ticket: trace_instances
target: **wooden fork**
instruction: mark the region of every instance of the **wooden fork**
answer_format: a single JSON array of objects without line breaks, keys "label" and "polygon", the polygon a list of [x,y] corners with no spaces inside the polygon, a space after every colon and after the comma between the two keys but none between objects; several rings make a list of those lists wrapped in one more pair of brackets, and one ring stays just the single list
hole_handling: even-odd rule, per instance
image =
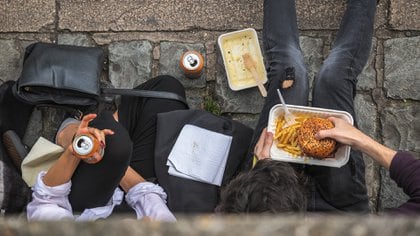
[{"label": "wooden fork", "polygon": [[267,96],[267,92],[264,86],[260,77],[257,72],[256,68],[256,64],[254,60],[252,58],[249,53],[246,53],[242,55],[244,64],[246,69],[250,71],[253,77],[253,78],[256,82],[259,90],[262,96],[265,97]]}]

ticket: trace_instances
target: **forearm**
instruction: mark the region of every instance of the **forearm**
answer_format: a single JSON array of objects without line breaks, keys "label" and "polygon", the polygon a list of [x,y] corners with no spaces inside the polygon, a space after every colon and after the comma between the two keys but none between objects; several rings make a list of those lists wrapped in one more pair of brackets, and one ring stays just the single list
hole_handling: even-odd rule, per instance
[{"label": "forearm", "polygon": [[43,181],[46,186],[50,186],[51,187],[61,185],[70,181],[80,161],[80,159],[74,156],[71,151],[67,148],[60,157],[48,171],[46,175],[44,176]]},{"label": "forearm", "polygon": [[166,205],[166,194],[163,189],[159,186],[152,183],[148,182],[138,173],[130,167],[128,167],[126,172],[120,183],[121,188],[126,192],[126,201],[136,212],[138,219],[147,218],[147,217],[153,220],[168,221],[177,221]]},{"label": "forearm", "polygon": [[73,124],[68,124],[65,128],[58,133],[57,140],[57,144],[63,147],[64,148],[68,147],[71,143],[75,134],[76,134],[79,124],[80,123],[71,123]]},{"label": "forearm", "polygon": [[144,178],[133,169],[130,167],[128,167],[125,174],[120,182],[120,185],[122,189],[126,192],[130,191],[128,190],[130,189],[137,184],[143,182],[145,182]]},{"label": "forearm", "polygon": [[368,136],[364,134],[355,141],[355,147],[364,153],[370,156],[382,166],[388,169],[389,169],[392,160],[397,152],[377,142]]},{"label": "forearm", "polygon": [[336,117],[329,117],[328,119],[332,121],[335,127],[332,129],[328,129],[319,131],[316,135],[316,139],[329,138],[334,139],[340,143],[344,144],[349,145],[353,148],[362,152],[368,155],[375,160],[380,164],[386,168],[389,169],[390,164],[396,153],[397,152],[377,142],[361,131],[348,122]]}]

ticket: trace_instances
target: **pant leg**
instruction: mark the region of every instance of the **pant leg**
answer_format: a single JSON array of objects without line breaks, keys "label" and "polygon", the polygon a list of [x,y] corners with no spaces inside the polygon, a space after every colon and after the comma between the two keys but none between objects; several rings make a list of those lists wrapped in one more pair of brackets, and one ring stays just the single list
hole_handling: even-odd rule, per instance
[{"label": "pant leg", "polygon": [[[332,50],[320,71],[315,83],[313,94],[313,106],[347,111],[355,118],[354,105],[353,101],[356,91],[357,76],[361,73],[369,57],[372,40],[374,18],[376,7],[376,1],[372,0],[348,0],[346,10],[342,20],[340,28]],[[332,210],[355,211],[363,212],[368,210],[368,201],[364,178],[365,170],[364,161],[360,152],[353,150],[352,149],[349,162],[344,166],[340,168],[317,167],[313,166],[307,168],[307,173],[312,176],[312,183],[314,187],[308,202],[308,210],[315,211],[327,211]]]},{"label": "pant leg", "polygon": [[[308,83],[307,72],[303,57],[299,44],[299,34],[297,25],[295,0],[264,0],[264,6],[263,39],[266,59],[268,66],[267,70],[268,80],[268,94],[258,120],[248,154],[248,161],[245,168],[249,168],[253,154],[254,147],[257,142],[262,131],[267,125],[270,109],[275,105],[280,103],[276,90],[280,89],[287,104],[302,105],[307,105],[308,99],[308,91],[309,87]],[[282,90],[281,85],[286,77],[286,69],[293,68],[294,72],[294,83],[292,87]]]},{"label": "pant leg", "polygon": [[[264,106],[263,111],[269,110],[273,106],[280,102],[276,91],[279,87],[285,100],[288,104],[301,105],[307,105],[308,99],[308,89],[309,87],[306,67],[304,63],[304,59],[299,44],[299,34],[297,24],[295,0],[265,0],[264,3],[263,42],[264,42],[265,54],[268,66],[267,71],[269,81],[268,94]],[[292,87],[285,89],[281,89],[281,84],[286,78],[286,68],[294,68],[293,72],[295,81]],[[268,112],[261,112],[261,115],[263,123],[268,121]]]},{"label": "pant leg", "polygon": [[132,143],[125,128],[113,118],[112,113],[108,111],[104,111],[103,113],[99,114],[97,118],[90,123],[90,126],[100,129],[110,129],[114,131],[114,135],[108,135],[105,140],[106,146],[103,159],[99,162],[95,164],[88,164],[81,161],[71,179],[72,183],[71,191],[69,195],[69,199],[74,211],[82,212],[84,209],[103,206],[109,201],[123,176],[128,166],[132,151]]},{"label": "pant leg", "polygon": [[[138,97],[122,96],[120,105],[118,109],[119,120],[122,125],[127,129],[133,143],[133,149],[130,166],[145,178],[152,178],[156,177],[154,165],[154,156],[156,133],[156,124],[157,114],[159,113],[188,108],[182,102],[173,100],[152,98],[144,98]],[[185,98],[185,93],[184,88],[178,80],[170,76],[158,76],[158,77],[151,79],[137,87],[136,89],[173,92]]]},{"label": "pant leg", "polygon": [[323,65],[315,82],[313,94],[313,106],[335,109],[345,110],[354,116],[353,100],[355,93],[357,80],[357,76],[361,73],[369,57],[372,41],[373,29],[373,25],[376,7],[376,1],[372,0],[348,0],[347,7],[344,15],[332,50]]}]

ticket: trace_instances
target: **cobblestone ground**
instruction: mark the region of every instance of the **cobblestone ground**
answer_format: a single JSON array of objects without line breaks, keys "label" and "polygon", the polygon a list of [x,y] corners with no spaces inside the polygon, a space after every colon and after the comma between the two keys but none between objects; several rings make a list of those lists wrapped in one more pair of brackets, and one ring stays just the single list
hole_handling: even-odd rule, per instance
[{"label": "cobblestone ground", "polygon": [[[203,108],[207,101],[215,101],[224,114],[254,127],[263,101],[256,88],[236,92],[229,89],[217,42],[217,37],[223,33],[250,27],[255,28],[261,37],[263,0],[209,0],[205,1],[193,0],[179,1],[159,0],[130,1],[126,0],[92,1],[62,0],[34,0],[32,1],[0,1],[0,84],[9,80],[16,80],[20,73],[24,49],[28,44],[39,41],[88,46],[98,45],[106,49],[109,59],[105,69],[109,80],[115,87],[131,88],[159,74],[169,74],[175,76],[185,85],[189,102],[193,108]],[[356,95],[357,119],[362,130],[378,140],[395,149],[407,150],[420,155],[420,2],[416,0],[380,0],[376,17],[374,43],[368,64],[360,76]],[[328,52],[338,28],[345,6],[345,0],[297,0],[298,20],[301,35],[300,40],[312,81]],[[367,158],[366,174],[372,211],[394,206],[405,200],[406,196],[389,178],[388,173]],[[186,79],[178,66],[180,56],[186,49],[193,49],[203,53],[206,63],[205,71],[199,79],[194,80]]]}]

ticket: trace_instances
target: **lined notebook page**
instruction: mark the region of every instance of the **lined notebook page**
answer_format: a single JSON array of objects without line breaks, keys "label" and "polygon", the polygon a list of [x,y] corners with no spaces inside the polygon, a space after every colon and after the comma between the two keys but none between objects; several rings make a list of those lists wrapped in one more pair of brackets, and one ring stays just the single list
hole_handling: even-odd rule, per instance
[{"label": "lined notebook page", "polygon": [[227,159],[232,141],[232,137],[196,126],[187,124],[182,129],[169,155],[167,163],[166,163],[169,167],[168,174],[176,176],[191,179],[220,186],[222,181]]}]

